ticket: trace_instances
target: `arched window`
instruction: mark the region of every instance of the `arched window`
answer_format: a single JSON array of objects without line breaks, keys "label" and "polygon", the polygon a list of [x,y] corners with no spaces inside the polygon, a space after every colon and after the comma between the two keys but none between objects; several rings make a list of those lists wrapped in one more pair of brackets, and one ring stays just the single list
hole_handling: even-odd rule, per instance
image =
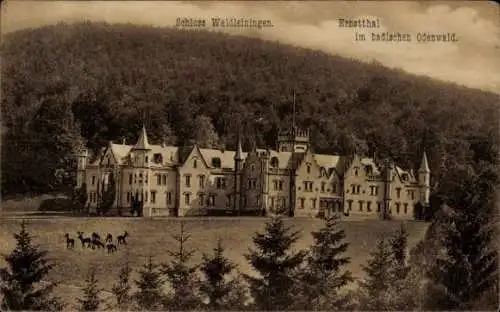
[{"label": "arched window", "polygon": [[212,159],[212,167],[219,168],[221,167],[221,161],[219,157],[215,157],[213,158]]},{"label": "arched window", "polygon": [[275,168],[278,168],[279,166],[279,161],[277,157],[275,156],[271,158],[271,166]]}]

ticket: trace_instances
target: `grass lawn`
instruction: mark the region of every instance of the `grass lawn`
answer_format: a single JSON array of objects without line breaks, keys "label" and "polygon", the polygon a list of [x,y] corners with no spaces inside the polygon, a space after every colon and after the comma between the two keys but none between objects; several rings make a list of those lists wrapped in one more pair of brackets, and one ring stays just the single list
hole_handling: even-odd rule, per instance
[{"label": "grass lawn", "polygon": [[[179,219],[99,218],[55,218],[30,218],[26,219],[29,232],[35,237],[34,242],[49,252],[48,256],[57,264],[50,274],[50,279],[62,282],[58,294],[66,299],[76,296],[80,296],[79,287],[83,285],[87,273],[90,267],[95,267],[102,289],[109,291],[117,276],[119,269],[128,258],[133,268],[139,268],[151,254],[157,262],[169,261],[168,251],[177,248],[171,235],[179,233]],[[253,232],[262,230],[266,218],[186,218],[185,229],[192,235],[186,247],[195,250],[192,262],[198,262],[201,258],[202,252],[210,252],[215,245],[217,237],[221,237],[228,257],[238,264],[240,272],[251,273],[251,269],[242,255],[253,245],[252,238]],[[360,266],[366,262],[368,254],[379,238],[388,236],[398,228],[400,223],[395,221],[384,221],[366,220],[342,222],[349,245],[348,254],[352,259],[348,267],[355,276],[360,276],[362,271]],[[127,247],[118,246],[118,253],[110,254],[102,250],[83,249],[76,235],[76,231],[83,231],[87,237],[94,231],[99,233],[103,239],[109,231],[115,238],[126,230],[129,234]],[[0,218],[0,254],[9,253],[16,245],[12,234],[19,231],[21,219],[16,218]],[[303,230],[302,239],[293,247],[297,249],[307,248],[312,241],[310,233],[323,225],[323,220],[295,218],[286,220],[286,223]],[[423,236],[429,224],[421,222],[406,222],[410,234],[409,242],[410,248]],[[64,235],[67,231],[75,241],[75,250],[66,250]],[[0,261],[0,267],[6,266],[3,257]]]}]

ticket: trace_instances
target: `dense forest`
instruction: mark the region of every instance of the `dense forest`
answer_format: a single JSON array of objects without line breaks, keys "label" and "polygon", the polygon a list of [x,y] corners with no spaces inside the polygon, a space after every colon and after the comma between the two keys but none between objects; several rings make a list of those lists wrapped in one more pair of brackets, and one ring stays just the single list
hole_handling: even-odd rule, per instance
[{"label": "dense forest", "polygon": [[404,167],[413,168],[418,165],[423,150],[427,150],[433,179],[433,193],[446,193],[447,176],[467,171],[464,166],[476,165],[481,162],[494,163],[498,144],[498,95],[412,75],[399,70],[388,69],[375,62],[369,64],[320,52],[252,38],[233,36],[218,33],[99,23],[81,23],[71,25],[63,24],[19,31],[5,35],[2,44],[2,158],[2,194],[4,198],[14,194],[43,193],[60,189],[69,173],[72,153],[84,144],[96,151],[110,140],[134,142],[144,121],[154,142],[162,140],[182,145],[197,141],[200,145],[233,149],[238,129],[245,134],[244,148],[249,149],[255,142],[258,146],[275,148],[276,131],[291,124],[293,90],[296,90],[297,124],[311,130],[313,148],[316,152],[346,154],[357,153],[390,157]]}]

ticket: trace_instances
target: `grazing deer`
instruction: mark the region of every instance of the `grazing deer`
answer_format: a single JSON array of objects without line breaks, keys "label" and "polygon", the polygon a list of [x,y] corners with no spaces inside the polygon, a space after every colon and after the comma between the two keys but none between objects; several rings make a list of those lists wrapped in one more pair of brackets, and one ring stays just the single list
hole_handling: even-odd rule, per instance
[{"label": "grazing deer", "polygon": [[91,236],[92,240],[99,240],[100,242],[101,238],[98,233],[94,232],[93,232]]},{"label": "grazing deer", "polygon": [[99,240],[93,240],[92,243],[92,249],[95,249],[96,245],[99,249],[103,248],[103,249],[105,248],[105,244],[103,243]]},{"label": "grazing deer", "polygon": [[107,243],[109,244],[106,244],[106,246],[108,254],[111,253],[116,252],[117,250],[117,246],[111,243]]},{"label": "grazing deer", "polygon": [[82,246],[82,248],[85,248],[85,244],[87,244],[87,248],[89,248],[91,244],[91,239],[87,237],[88,238],[84,238],[83,236],[83,232],[77,232],[78,234],[78,238],[80,239]]},{"label": "grazing deer", "polygon": [[75,242],[74,239],[70,238],[68,233],[65,234],[66,241],[66,245],[67,249],[73,249],[74,247]]},{"label": "grazing deer", "polygon": [[105,242],[108,243],[108,242],[111,243],[113,242],[113,238],[112,234],[108,233],[106,237]]},{"label": "grazing deer", "polygon": [[119,235],[117,238],[117,243],[118,245],[123,244],[127,244],[126,241],[126,237],[129,235],[127,231],[125,231],[123,235]]}]

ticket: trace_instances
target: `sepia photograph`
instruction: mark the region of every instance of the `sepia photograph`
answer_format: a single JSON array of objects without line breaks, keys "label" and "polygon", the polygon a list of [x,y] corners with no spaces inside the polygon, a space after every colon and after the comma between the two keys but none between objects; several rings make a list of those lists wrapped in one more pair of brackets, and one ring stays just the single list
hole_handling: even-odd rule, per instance
[{"label": "sepia photograph", "polygon": [[500,247],[498,199],[500,128],[500,5],[485,1],[10,1],[1,2],[0,131],[1,140],[0,263],[0,311],[499,311],[500,300],[498,251]]}]

